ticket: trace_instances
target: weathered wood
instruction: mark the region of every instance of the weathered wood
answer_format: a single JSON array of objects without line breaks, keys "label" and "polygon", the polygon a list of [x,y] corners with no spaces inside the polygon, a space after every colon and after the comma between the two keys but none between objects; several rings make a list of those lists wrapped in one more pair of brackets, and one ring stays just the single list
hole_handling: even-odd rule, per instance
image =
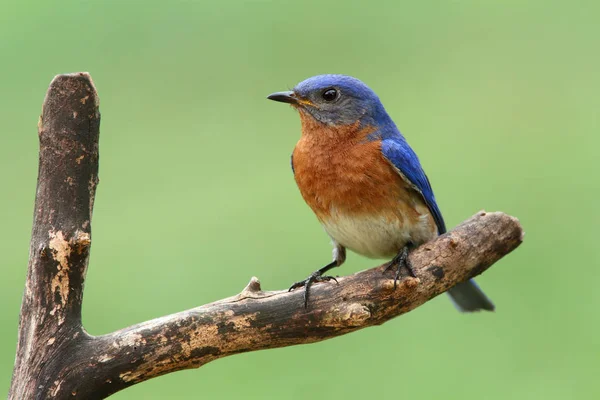
[{"label": "weathered wood", "polygon": [[102,336],[92,337],[81,327],[81,309],[83,286],[91,241],[90,221],[97,179],[99,117],[97,96],[91,78],[86,74],[60,75],[51,83],[40,120],[40,166],[29,267],[21,314],[17,355],[9,399],[79,398],[100,399],[136,383],[177,370],[199,367],[215,359],[238,353],[319,341],[385,322],[415,308],[460,282],[478,275],[522,243],[523,232],[518,220],[503,213],[479,213],[441,237],[414,250],[410,257],[417,278],[405,277],[394,291],[393,273],[384,274],[381,266],[338,279],[340,284],[324,283],[312,286],[309,307],[304,309],[302,290],[264,292],[255,277],[240,294],[220,301],[146,322]]},{"label": "weathered wood", "polygon": [[38,126],[40,145],[38,179],[28,272],[21,310],[16,360],[9,397],[15,399],[45,398],[49,395],[60,392],[61,377],[56,372],[65,371],[64,366],[78,356],[70,350],[86,336],[81,327],[81,303],[91,241],[91,216],[96,186],[98,182],[98,142],[100,117],[96,92],[90,76],[84,73],[58,76],[51,82],[43,106]]}]

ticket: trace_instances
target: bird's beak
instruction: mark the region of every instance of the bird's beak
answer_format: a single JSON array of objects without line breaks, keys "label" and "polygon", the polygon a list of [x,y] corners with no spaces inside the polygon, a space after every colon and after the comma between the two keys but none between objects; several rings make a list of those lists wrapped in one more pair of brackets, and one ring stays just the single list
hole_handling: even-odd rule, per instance
[{"label": "bird's beak", "polygon": [[293,91],[281,91],[283,92],[278,92],[270,94],[267,98],[267,99],[279,102],[287,103],[297,105],[299,102],[297,98],[295,96]]},{"label": "bird's beak", "polygon": [[267,99],[290,104],[294,106],[298,106],[300,107],[304,106],[317,107],[310,100],[304,99],[297,95],[292,91],[285,91],[281,92],[277,92],[267,96]]}]

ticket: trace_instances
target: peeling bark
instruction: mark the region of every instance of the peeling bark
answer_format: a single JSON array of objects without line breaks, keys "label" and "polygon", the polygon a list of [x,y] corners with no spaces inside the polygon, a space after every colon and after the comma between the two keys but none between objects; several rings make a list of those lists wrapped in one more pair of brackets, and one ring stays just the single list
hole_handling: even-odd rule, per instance
[{"label": "peeling bark", "polygon": [[74,353],[63,358],[64,354],[77,345],[85,335],[81,326],[81,308],[84,278],[87,266],[91,241],[90,221],[97,182],[98,160],[98,142],[100,117],[95,89],[89,74],[58,75],[51,83],[46,96],[38,126],[40,149],[38,179],[28,273],[21,311],[16,361],[9,396],[14,399],[46,398],[61,393],[61,380],[57,372],[65,369],[63,364],[74,358]]},{"label": "peeling bark", "polygon": [[90,76],[84,73],[57,76],[52,82],[45,100],[39,126],[40,144],[40,163],[28,273],[21,311],[16,361],[9,395],[9,399],[101,399],[136,383],[177,370],[199,367],[215,359],[243,352],[315,342],[342,335],[369,326],[378,325],[415,308],[459,283],[480,274],[522,242],[523,233],[518,220],[505,214],[480,212],[448,233],[414,250],[410,257],[417,278],[404,277],[394,291],[393,274],[384,274],[381,266],[338,279],[339,283],[314,284],[308,309],[303,306],[302,291],[262,291],[258,279],[253,278],[240,294],[220,301],[132,326],[106,335],[94,337],[87,334],[81,324],[81,303],[91,241],[91,215],[97,182],[99,121],[98,98]]}]

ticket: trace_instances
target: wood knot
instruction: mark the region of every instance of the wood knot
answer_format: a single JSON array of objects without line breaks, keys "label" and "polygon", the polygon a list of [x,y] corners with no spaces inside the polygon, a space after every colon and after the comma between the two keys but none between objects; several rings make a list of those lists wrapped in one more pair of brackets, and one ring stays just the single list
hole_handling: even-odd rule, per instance
[{"label": "wood knot", "polygon": [[73,242],[75,248],[78,254],[82,254],[83,252],[88,250],[91,245],[91,238],[89,233],[87,232],[80,231],[78,230],[75,235]]},{"label": "wood knot", "polygon": [[421,282],[419,278],[409,277],[402,281],[401,286],[412,289],[418,286],[420,282]]},{"label": "wood knot", "polygon": [[260,282],[258,278],[253,276],[250,280],[249,282],[239,295],[241,297],[256,297],[256,295],[261,293],[262,291]]},{"label": "wood knot", "polygon": [[[404,288],[405,289],[411,289],[416,287],[421,282],[419,278],[410,277],[406,277],[399,280],[397,282],[396,290]],[[386,279],[383,283],[383,289],[386,290],[395,291],[394,280],[393,278],[391,279]]]},{"label": "wood knot", "polygon": [[323,319],[325,325],[330,326],[352,327],[353,326],[363,326],[368,319],[371,318],[371,312],[368,306],[357,302],[353,302],[337,306],[325,315]]}]

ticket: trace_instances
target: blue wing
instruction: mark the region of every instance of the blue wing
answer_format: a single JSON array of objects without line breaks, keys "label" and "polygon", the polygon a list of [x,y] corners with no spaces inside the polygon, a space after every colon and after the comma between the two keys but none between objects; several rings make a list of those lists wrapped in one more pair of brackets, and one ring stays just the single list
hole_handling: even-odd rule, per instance
[{"label": "blue wing", "polygon": [[[423,197],[437,225],[439,234],[442,234],[446,232],[445,224],[437,204],[429,181],[421,166],[417,156],[402,136],[398,134],[391,137],[386,138],[381,141],[381,148],[383,154],[413,186]],[[481,310],[486,310],[493,311],[495,307],[491,301],[477,285],[473,280],[460,283],[447,291],[457,308],[462,312],[471,312]]]},{"label": "blue wing", "polygon": [[445,233],[446,229],[444,221],[435,199],[434,194],[429,181],[421,166],[417,156],[408,144],[403,137],[392,137],[381,140],[381,149],[383,154],[387,159],[413,186],[422,196],[432,215],[437,226],[439,234]]}]

